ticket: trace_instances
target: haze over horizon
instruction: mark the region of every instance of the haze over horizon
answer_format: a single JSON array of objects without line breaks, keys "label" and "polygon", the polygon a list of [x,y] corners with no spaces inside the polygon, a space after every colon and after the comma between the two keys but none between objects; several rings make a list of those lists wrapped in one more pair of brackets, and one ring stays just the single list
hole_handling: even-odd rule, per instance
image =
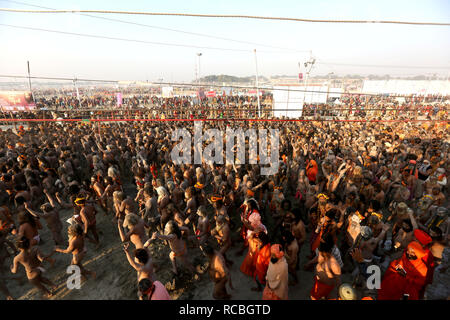
[{"label": "haze over horizon", "polygon": [[[0,12],[0,35],[2,42],[0,53],[0,74],[26,75],[26,61],[30,61],[32,75],[55,77],[70,77],[115,80],[128,80],[180,82],[189,82],[195,79],[197,53],[201,52],[200,76],[223,74],[237,76],[247,76],[255,74],[255,62],[253,48],[257,50],[258,71],[261,76],[292,75],[305,71],[303,63],[310,58],[310,51],[317,62],[310,75],[325,75],[332,72],[339,76],[348,74],[406,76],[437,74],[442,77],[448,76],[450,69],[450,26],[420,26],[406,25],[309,23],[239,19],[226,19],[90,14],[94,16],[148,25],[147,27],[123,23],[76,14],[41,14]],[[317,1],[313,2],[297,1],[210,1],[202,0],[193,2],[177,1],[149,3],[145,1],[121,2],[103,1],[73,1],[37,0],[14,1],[0,0],[0,7],[20,9],[61,9],[108,10],[234,14],[288,17],[317,19],[386,20],[444,22],[450,22],[450,3],[446,1],[389,1],[383,0],[375,2],[351,0],[347,1]],[[144,43],[93,38],[14,28],[6,25],[11,25],[144,41],[219,48],[224,50],[155,45]],[[274,47],[234,42],[160,29],[170,29],[267,45]],[[401,68],[392,66],[441,67],[445,68]],[[386,67],[369,67],[361,65],[382,65]],[[290,51],[276,48],[290,48]],[[299,71],[299,61],[303,67]]]}]

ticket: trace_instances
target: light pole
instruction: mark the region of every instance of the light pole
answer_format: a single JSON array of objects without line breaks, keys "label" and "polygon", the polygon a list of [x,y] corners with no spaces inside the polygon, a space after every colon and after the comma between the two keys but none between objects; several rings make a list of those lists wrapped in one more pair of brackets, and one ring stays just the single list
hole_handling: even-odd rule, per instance
[{"label": "light pole", "polygon": [[[310,59],[310,60],[304,63],[305,68],[306,72],[306,74],[304,84],[304,96],[303,103],[305,103],[306,97],[306,93],[308,80],[310,72],[311,71],[313,66],[315,62],[315,59],[311,58]],[[316,109],[314,112],[315,116],[316,114]],[[309,69],[308,71],[308,67],[309,65]],[[312,103],[312,98],[311,101]]]},{"label": "light pole", "polygon": [[256,74],[256,92],[257,96],[258,110],[258,116],[261,117],[261,110],[259,94],[258,74],[258,67],[257,62],[256,49],[254,49],[255,62]]},{"label": "light pole", "polygon": [[[301,79],[302,80],[301,78],[300,80],[300,74],[302,73],[301,70],[301,64],[302,63],[298,62],[299,72],[299,78],[298,76],[299,80],[299,84]],[[303,79],[303,74],[302,77]]]},{"label": "light pole", "polygon": [[328,86],[327,93],[326,102],[328,102],[329,93],[330,85],[330,76],[335,74],[333,73],[335,72],[330,72],[332,73],[328,73],[328,80],[327,84]]},{"label": "light pole", "polygon": [[79,108],[81,108],[81,103],[80,99],[79,92],[77,84],[77,79],[74,75],[74,77],[73,81],[76,92],[77,97],[79,104]]},{"label": "light pole", "polygon": [[200,75],[200,58],[202,55],[202,53],[197,53],[197,63],[196,80],[197,84],[199,83]]},{"label": "light pole", "polygon": [[[441,96],[440,103],[442,103],[444,95],[444,91],[442,91]],[[447,84],[449,79],[449,74],[450,74],[448,71],[447,76],[445,82],[445,84]]]},{"label": "light pole", "polygon": [[35,102],[35,100],[34,96],[32,92],[31,82],[30,69],[30,65],[28,60],[27,62],[28,78],[29,83],[29,87],[30,93],[34,102]]},{"label": "light pole", "polygon": [[158,79],[160,84],[160,94],[162,98],[162,84],[163,78],[159,78],[161,79]]}]

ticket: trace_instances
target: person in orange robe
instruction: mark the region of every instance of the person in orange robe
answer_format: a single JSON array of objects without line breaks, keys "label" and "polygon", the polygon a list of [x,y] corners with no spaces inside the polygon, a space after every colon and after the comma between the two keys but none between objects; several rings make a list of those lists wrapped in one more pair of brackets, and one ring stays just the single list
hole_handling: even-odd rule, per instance
[{"label": "person in orange robe", "polygon": [[248,226],[247,237],[249,246],[248,247],[248,252],[240,268],[243,273],[253,278],[256,270],[256,259],[259,251],[260,243],[260,239],[256,236],[260,232],[267,232],[266,227],[262,224],[260,215],[255,213],[250,216],[249,220],[243,222]]},{"label": "person in orange robe", "polygon": [[256,201],[253,197],[241,206],[243,210],[241,217],[243,224],[240,234],[242,237],[244,241],[244,246],[241,252],[241,255],[245,249],[246,246],[248,246],[248,238],[247,240],[248,233],[248,229],[246,225],[245,226],[245,221],[248,221],[253,214],[255,214],[259,215],[258,206]]},{"label": "person in orange robe", "polygon": [[307,162],[306,169],[306,174],[310,183],[315,184],[318,171],[318,166],[316,161],[310,158]]},{"label": "person in orange robe", "polygon": [[261,241],[260,248],[256,256],[255,269],[254,279],[257,285],[258,286],[251,289],[254,291],[262,291],[264,285],[266,284],[266,280],[265,280],[268,267],[270,262],[271,256],[271,246],[269,242],[269,238],[267,234],[261,231],[258,235],[259,240]]},{"label": "person in orange robe", "polygon": [[426,253],[421,244],[416,241],[412,241],[407,247],[404,253],[400,259],[392,261],[382,280],[381,287],[378,292],[378,300],[401,300],[406,294],[409,295],[409,300],[418,300],[421,292],[426,284],[428,268],[423,259],[426,257]]},{"label": "person in orange robe", "polygon": [[419,296],[420,299],[423,299],[425,291],[426,285],[430,284],[433,282],[433,278],[435,266],[434,256],[428,246],[433,242],[431,236],[424,231],[417,228],[414,232],[414,236],[418,242],[422,245],[423,250],[425,251],[425,255],[423,260],[427,266],[428,270],[426,279],[426,284],[422,289]]},{"label": "person in orange robe", "polygon": [[242,263],[240,267],[241,272],[251,277],[254,277],[256,269],[255,262],[256,261],[255,257],[257,257],[259,250],[260,241],[255,233],[253,233],[246,239],[248,239],[248,243],[249,245],[247,254]]}]

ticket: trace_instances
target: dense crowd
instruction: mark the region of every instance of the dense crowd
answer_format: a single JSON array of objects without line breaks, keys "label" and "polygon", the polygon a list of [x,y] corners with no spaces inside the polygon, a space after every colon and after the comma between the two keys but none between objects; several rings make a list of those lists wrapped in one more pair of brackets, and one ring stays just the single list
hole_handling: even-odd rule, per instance
[{"label": "dense crowd", "polygon": [[[254,281],[255,299],[288,299],[288,290],[302,285],[298,269],[314,270],[314,284],[310,291],[310,299],[332,299],[331,292],[338,289],[338,299],[449,299],[449,236],[448,197],[449,147],[448,122],[347,123],[343,122],[241,122],[207,121],[202,129],[215,128],[225,131],[227,127],[279,129],[279,168],[276,174],[268,176],[260,175],[261,164],[175,164],[170,154],[177,141],[172,141],[172,131],[183,128],[193,132],[193,122],[141,122],[88,124],[82,123],[37,123],[0,132],[0,290],[8,299],[12,298],[3,275],[9,272],[16,273],[22,265],[30,283],[49,297],[53,294],[54,284],[42,271],[43,262],[54,263],[53,254],[72,254],[72,265],[78,266],[84,278],[95,277],[97,273],[82,266],[88,242],[98,245],[102,240],[99,235],[96,214],[103,212],[111,216],[123,244],[124,258],[137,272],[136,290],[140,299],[170,299],[170,295],[155,273],[150,249],[158,240],[169,245],[173,277],[177,277],[182,269],[194,275],[196,271],[190,259],[189,250],[200,250],[209,264],[209,274],[214,285],[213,298],[231,299],[227,286],[232,286],[231,259],[230,250],[238,248],[245,254],[239,270]],[[41,228],[50,229],[56,247],[45,256],[39,249]],[[179,98],[168,100],[157,99],[160,105],[180,106],[192,112],[197,108],[189,99]],[[381,269],[381,285],[378,289],[370,285],[374,267]],[[224,109],[232,103],[245,102],[244,98],[221,98],[216,100]],[[69,225],[59,217],[60,210],[74,210]],[[132,183],[138,195],[132,197],[123,187]],[[343,283],[342,276],[352,274],[353,283]],[[301,250],[308,253],[308,261],[299,261]],[[58,100],[51,99],[44,103],[59,104]]]}]

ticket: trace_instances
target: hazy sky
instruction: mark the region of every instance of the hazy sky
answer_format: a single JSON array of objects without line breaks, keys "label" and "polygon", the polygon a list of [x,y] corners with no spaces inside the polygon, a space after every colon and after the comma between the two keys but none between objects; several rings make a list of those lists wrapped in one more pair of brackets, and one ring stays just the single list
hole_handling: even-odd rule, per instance
[{"label": "hazy sky", "polygon": [[[164,30],[109,21],[73,14],[40,14],[0,12],[0,24],[6,24],[157,42],[247,50],[243,52],[167,46],[80,37],[0,26],[0,74],[26,75],[26,61],[30,60],[32,75],[104,79],[139,80],[190,81],[195,78],[196,53],[201,51],[201,75],[224,74],[243,76],[256,74],[253,48],[257,49],[259,74],[267,76],[277,74],[295,74],[299,72],[298,63],[310,57],[308,52],[296,52],[202,37]],[[332,72],[339,74],[379,74],[408,75],[437,73],[446,76],[450,70],[450,26],[416,26],[404,25],[311,23],[238,19],[225,19],[95,14],[103,17],[124,20],[161,28],[168,28],[299,50],[310,50],[318,62],[332,62],[344,64],[388,65],[448,67],[440,69],[376,68],[325,65],[317,63],[311,74],[325,74]],[[450,1],[416,0],[339,1],[269,0],[229,0],[125,1],[109,0],[87,1],[25,0],[21,3],[59,9],[81,9],[232,14],[290,17],[318,19],[396,20],[413,21],[450,22]],[[0,0],[0,8],[40,9],[11,1]]]}]

